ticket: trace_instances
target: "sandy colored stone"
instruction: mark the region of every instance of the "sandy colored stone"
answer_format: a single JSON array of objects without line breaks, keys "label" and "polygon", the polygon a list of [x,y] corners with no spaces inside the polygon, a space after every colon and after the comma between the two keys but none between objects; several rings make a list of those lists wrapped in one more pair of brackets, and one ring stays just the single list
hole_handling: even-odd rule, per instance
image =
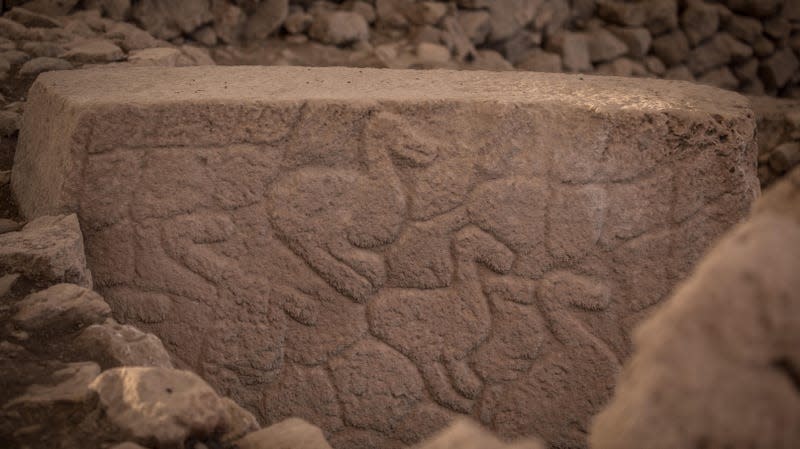
[{"label": "sandy colored stone", "polygon": [[237,448],[242,449],[331,449],[322,432],[319,428],[299,418],[290,418],[249,434],[236,442]]},{"label": "sandy colored stone", "polygon": [[160,340],[155,335],[143,332],[130,325],[122,325],[110,319],[103,323],[90,325],[83,330],[70,345],[71,351],[97,363],[104,369],[122,366],[149,366],[165,368],[172,368],[170,357]]},{"label": "sandy colored stone", "polygon": [[624,370],[613,401],[593,422],[590,444],[595,449],[648,449],[690,447],[701,441],[709,447],[794,448],[800,439],[800,397],[797,393],[797,367],[800,362],[800,279],[797,275],[800,257],[800,170],[795,170],[771,189],[756,204],[749,220],[730,231],[702,260],[693,274],[655,314],[637,328],[635,335],[636,351]]},{"label": "sandy colored stone", "polygon": [[87,289],[73,284],[58,284],[43,290],[29,295],[17,305],[17,312],[12,318],[12,322],[17,326],[27,331],[53,335],[78,331],[89,325],[102,322],[109,316],[111,311],[108,305],[99,294]]},{"label": "sandy colored stone", "polygon": [[72,214],[57,216],[42,216],[29,222],[24,228],[17,232],[11,232],[0,235],[0,273],[15,272],[23,274],[41,284],[50,284],[64,282],[72,283],[91,288],[92,284],[91,274],[86,264],[83,239],[77,216]]},{"label": "sandy colored stone", "polygon": [[200,378],[191,372],[161,368],[123,367],[105,371],[90,384],[89,388],[97,394],[100,408],[111,425],[118,430],[116,441],[128,440],[142,444],[168,448],[181,448],[189,437],[201,438],[210,436],[216,431],[224,427],[225,409],[221,398]]},{"label": "sandy colored stone", "polygon": [[410,445],[461,413],[475,416],[505,438],[537,433],[554,446],[582,445],[590,418],[610,396],[620,361],[629,354],[627,333],[644,311],[660,301],[689,271],[707,244],[745,214],[758,191],[755,167],[754,118],[744,97],[688,83],[531,73],[437,72],[328,68],[201,67],[112,69],[44,74],[31,89],[11,182],[24,217],[33,217],[59,210],[76,210],[86,234],[87,252],[99,289],[121,321],[158,335],[172,354],[267,423],[297,415],[328,432],[333,445]]}]

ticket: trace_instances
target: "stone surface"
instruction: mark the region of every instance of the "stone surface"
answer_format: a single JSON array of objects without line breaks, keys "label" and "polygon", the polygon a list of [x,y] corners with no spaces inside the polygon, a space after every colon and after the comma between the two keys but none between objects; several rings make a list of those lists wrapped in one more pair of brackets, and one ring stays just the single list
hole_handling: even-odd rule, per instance
[{"label": "stone surface", "polygon": [[592,63],[596,63],[610,61],[627,53],[628,49],[627,45],[608,30],[602,28],[598,28],[588,32],[587,35],[589,54]]},{"label": "stone surface", "polygon": [[30,295],[17,304],[17,312],[11,320],[14,325],[26,331],[35,332],[40,335],[56,335],[78,331],[92,324],[103,322],[111,313],[110,307],[99,294],[85,288],[72,284],[58,284]]},{"label": "stone surface", "polygon": [[319,428],[299,418],[290,418],[249,434],[236,442],[236,446],[240,449],[331,449],[322,432]]},{"label": "stone surface", "polygon": [[542,443],[534,440],[521,440],[508,443],[504,443],[489,432],[481,428],[478,424],[466,419],[462,419],[454,423],[444,430],[418,446],[417,449],[543,449]]},{"label": "stone surface", "polygon": [[791,49],[786,48],[777,52],[761,64],[759,72],[762,80],[768,86],[774,88],[779,88],[784,86],[789,81],[800,66],[800,61]]},{"label": "stone surface", "polygon": [[682,31],[678,30],[658,37],[652,41],[652,48],[653,54],[663,61],[669,67],[675,66],[683,62],[689,54],[690,50],[688,39]]},{"label": "stone surface", "polygon": [[369,36],[369,27],[363,16],[353,12],[346,12],[338,11],[325,14],[319,14],[315,19],[311,26],[309,33],[311,37],[325,44],[338,45],[342,45],[367,40]]},{"label": "stone surface", "polygon": [[155,335],[143,332],[130,325],[122,325],[111,319],[101,324],[93,324],[85,328],[75,339],[70,346],[71,351],[97,363],[104,369],[122,366],[148,366],[164,368],[172,368],[170,357],[160,340]]},{"label": "stone surface", "polygon": [[586,34],[582,33],[564,32],[553,37],[548,43],[548,50],[555,52],[560,54],[563,67],[566,71],[575,72],[589,71],[592,69],[591,58],[589,51],[589,43]]},{"label": "stone surface", "polygon": [[97,395],[100,409],[110,424],[118,430],[117,441],[127,440],[146,445],[168,448],[184,447],[184,443],[189,437],[206,438],[225,427],[225,407],[221,399],[208,384],[191,372],[161,368],[123,367],[105,371],[88,386]]},{"label": "stone surface", "polygon": [[288,0],[263,0],[258,6],[254,12],[248,17],[244,31],[245,38],[252,41],[264,40],[268,36],[277,31],[281,26],[287,17],[289,9],[289,4]]},{"label": "stone surface", "polygon": [[73,66],[70,62],[63,59],[50,57],[36,57],[24,63],[19,70],[19,75],[24,76],[29,76],[34,77],[41,73],[49,71],[66,70],[72,69]]},{"label": "stone surface", "polygon": [[21,273],[38,282],[48,284],[67,282],[91,288],[92,282],[91,273],[87,267],[84,251],[83,238],[77,217],[73,214],[60,216],[45,216],[32,220],[21,230],[0,235],[0,273],[16,272]]},{"label": "stone surface", "polygon": [[555,446],[582,445],[589,418],[610,395],[619,361],[628,354],[627,330],[687,274],[705,245],[745,214],[758,190],[755,169],[754,119],[745,98],[707,87],[660,81],[525,73],[439,72],[329,68],[204,67],[187,69],[142,68],[59,72],[42,75],[31,90],[11,181],[23,216],[32,217],[60,210],[76,210],[85,231],[88,256],[99,288],[119,320],[159,336],[178,362],[195,370],[222,392],[260,415],[265,424],[296,415],[329,432],[333,446],[354,447],[367,441],[412,444],[460,414],[472,414],[506,438],[536,433]]},{"label": "stone surface", "polygon": [[636,352],[625,368],[613,401],[593,422],[590,444],[594,449],[623,449],[695,447],[699,441],[706,447],[794,448],[800,439],[800,403],[797,368],[800,364],[800,280],[796,273],[800,262],[800,169],[796,169],[768,192],[756,204],[751,218],[730,232],[705,256],[694,273],[657,312],[638,327],[635,334]]},{"label": "stone surface", "polygon": [[146,30],[156,37],[163,39],[169,39],[177,37],[183,33],[190,33],[213,19],[209,1],[186,0],[139,0],[133,4],[131,15]]},{"label": "stone surface", "polygon": [[120,48],[108,39],[90,39],[79,43],[73,46],[65,53],[59,56],[74,63],[101,63],[117,61],[125,58],[125,55]]}]

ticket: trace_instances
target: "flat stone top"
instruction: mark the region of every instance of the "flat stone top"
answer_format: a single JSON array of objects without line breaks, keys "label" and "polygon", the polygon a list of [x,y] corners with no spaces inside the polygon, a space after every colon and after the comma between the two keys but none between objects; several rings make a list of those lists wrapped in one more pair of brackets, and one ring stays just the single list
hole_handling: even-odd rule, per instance
[{"label": "flat stone top", "polygon": [[206,66],[202,67],[168,68],[154,67],[61,71],[42,74],[37,81],[40,86],[76,105],[85,105],[123,102],[144,105],[183,102],[260,102],[323,100],[356,101],[492,101],[523,104],[557,104],[605,111],[626,110],[655,111],[676,110],[739,116],[750,112],[747,98],[734,93],[686,82],[525,72],[453,71],[445,70],[401,70],[334,67],[326,68],[241,66],[237,67]]}]

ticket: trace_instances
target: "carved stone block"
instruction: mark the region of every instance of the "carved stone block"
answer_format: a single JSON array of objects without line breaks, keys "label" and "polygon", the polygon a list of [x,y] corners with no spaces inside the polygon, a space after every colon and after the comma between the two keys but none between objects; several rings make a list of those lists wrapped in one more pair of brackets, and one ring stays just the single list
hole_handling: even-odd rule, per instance
[{"label": "carved stone block", "polygon": [[686,83],[546,74],[345,69],[199,67],[180,69],[148,68],[46,73],[32,87],[16,156],[12,186],[25,216],[75,211],[80,218],[96,286],[112,306],[115,319],[157,334],[179,361],[271,423],[295,415],[325,429],[335,447],[397,447],[418,441],[461,414],[470,415],[507,437],[535,434],[556,447],[583,446],[589,418],[609,399],[620,362],[629,354],[629,329],[687,273],[709,243],[744,215],[758,192],[753,116],[743,96]]}]

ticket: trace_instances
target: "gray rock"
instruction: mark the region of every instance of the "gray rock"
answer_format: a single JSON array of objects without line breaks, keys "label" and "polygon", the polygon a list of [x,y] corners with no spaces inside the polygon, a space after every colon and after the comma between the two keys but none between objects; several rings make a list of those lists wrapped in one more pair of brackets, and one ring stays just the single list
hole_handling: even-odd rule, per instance
[{"label": "gray rock", "polygon": [[107,39],[91,39],[80,42],[72,47],[59,57],[69,60],[74,63],[86,64],[91,63],[104,63],[118,61],[125,58],[124,52],[116,45],[111,41]]},{"label": "gray rock", "polygon": [[126,20],[130,17],[131,9],[131,0],[83,0],[82,6],[87,9],[95,9],[100,11],[104,15],[116,21],[122,21]]},{"label": "gray rock", "polygon": [[678,0],[647,0],[642,4],[646,11],[646,18],[645,25],[651,32],[654,36],[662,34],[675,29],[678,27]]},{"label": "gray rock", "polygon": [[244,37],[250,41],[262,41],[280,29],[289,12],[288,0],[265,0],[258,5],[254,13],[248,17],[244,30]]},{"label": "gray rock", "polygon": [[628,55],[635,58],[642,58],[647,55],[651,47],[652,41],[652,37],[648,29],[642,27],[632,28],[610,26],[607,29],[628,46]]},{"label": "gray rock", "polygon": [[133,25],[126,23],[115,23],[105,32],[105,37],[113,41],[126,52],[162,46],[166,43],[157,39],[147,32]]},{"label": "gray rock", "polygon": [[735,12],[757,17],[762,18],[771,16],[777,12],[784,0],[725,0],[726,5],[733,11]]},{"label": "gray rock", "polygon": [[688,39],[682,31],[677,30],[670,33],[658,37],[653,40],[652,47],[653,53],[663,62],[669,67],[677,65],[681,63],[688,57],[690,50]]},{"label": "gray rock", "polygon": [[0,52],[0,58],[6,61],[12,65],[17,65],[21,64],[30,59],[30,56],[26,52],[17,50],[8,50],[6,51]]},{"label": "gray rock", "polygon": [[781,88],[785,86],[800,67],[800,62],[791,49],[785,48],[773,54],[770,58],[762,62],[759,72],[760,77],[767,88]]},{"label": "gray rock", "polygon": [[648,18],[648,12],[644,3],[639,2],[635,3],[624,2],[617,0],[601,0],[597,2],[597,15],[601,18],[613,24],[631,27],[638,27],[644,25]]},{"label": "gray rock", "polygon": [[357,13],[344,11],[336,11],[317,15],[309,31],[310,37],[325,44],[334,45],[343,45],[361,41],[366,41],[369,37],[369,26],[364,18]]},{"label": "gray rock", "polygon": [[21,4],[24,8],[30,11],[50,16],[63,16],[68,14],[77,4],[79,0],[33,0]]},{"label": "gray rock", "polygon": [[170,39],[178,37],[183,33],[190,33],[199,27],[212,21],[213,17],[210,7],[210,2],[206,1],[186,0],[140,0],[134,4],[131,13],[133,18],[146,30],[154,36],[163,39]]},{"label": "gray rock", "polygon": [[696,46],[704,40],[710,37],[717,31],[720,22],[718,9],[714,5],[708,4],[700,0],[691,1],[681,16],[681,26],[685,32],[691,46]]},{"label": "gray rock", "polygon": [[60,216],[45,216],[37,218],[30,222],[20,231],[0,235],[0,273],[17,272],[42,283],[55,283],[68,282],[91,288],[91,275],[86,265],[82,236],[76,214]]},{"label": "gray rock", "polygon": [[779,174],[785,173],[800,163],[800,142],[788,142],[777,146],[770,154],[769,159],[769,166]]},{"label": "gray rock", "polygon": [[609,61],[626,54],[629,50],[626,44],[609,31],[603,28],[596,28],[587,32],[588,46],[590,58],[592,63],[597,63]]},{"label": "gray rock", "polygon": [[62,26],[58,21],[46,15],[37,13],[20,7],[15,7],[4,14],[4,17],[26,26],[26,27],[43,28],[58,28]]},{"label": "gray rock", "polygon": [[560,73],[562,70],[562,65],[561,58],[559,54],[547,52],[538,48],[536,48],[529,51],[524,59],[516,67],[522,70],[526,70],[538,72],[543,72]]},{"label": "gray rock", "polygon": [[43,72],[59,70],[68,70],[73,68],[72,64],[64,59],[48,57],[38,57],[25,62],[19,70],[19,75],[24,76],[35,76]]},{"label": "gray rock", "polygon": [[0,135],[5,137],[10,136],[14,134],[19,130],[21,118],[20,114],[13,111],[8,111],[4,110],[0,112]]},{"label": "gray rock", "polygon": [[236,447],[243,449],[299,448],[308,449],[331,449],[322,432],[319,428],[299,418],[290,418],[247,435],[236,442]]},{"label": "gray rock", "polygon": [[733,90],[737,89],[739,85],[739,81],[729,68],[727,66],[723,66],[709,71],[697,78],[697,82],[705,84],[713,85],[713,86],[725,89]]},{"label": "gray rock", "polygon": [[165,368],[172,368],[171,358],[159,338],[152,334],[143,332],[133,326],[120,324],[110,318],[101,324],[93,324],[85,328],[80,334],[70,345],[70,349],[74,354],[97,363],[104,369],[122,366],[147,366]]},{"label": "gray rock", "polygon": [[538,9],[542,3],[542,0],[494,0],[489,7],[491,27],[489,41],[496,42],[504,40],[512,36],[530,23],[536,15]]},{"label": "gray rock", "polygon": [[238,6],[232,4],[225,0],[213,0],[212,5],[212,12],[214,19],[213,24],[214,30],[217,35],[218,39],[227,44],[234,44],[238,42],[242,34],[247,18],[243,10]]},{"label": "gray rock", "polygon": [[146,367],[122,367],[105,371],[90,384],[89,388],[98,395],[99,407],[111,425],[118,430],[116,438],[159,447],[183,447],[189,436],[200,439],[209,437],[225,427],[226,407],[222,400],[206,382],[192,372],[170,369]]},{"label": "gray rock", "polygon": [[591,58],[589,52],[589,45],[587,37],[584,33],[566,32],[555,35],[548,43],[548,50],[559,53],[561,57],[564,69],[571,72],[583,72],[592,70]]},{"label": "gray rock", "polygon": [[752,48],[724,32],[715,34],[713,38],[704,44],[692,50],[687,60],[687,65],[692,72],[696,75],[700,75],[714,68],[733,62],[737,62],[745,60],[751,57],[753,53]]},{"label": "gray rock", "polygon": [[463,11],[459,13],[458,18],[459,23],[467,36],[474,45],[479,45],[485,42],[491,29],[490,16],[488,12],[484,11]]},{"label": "gray rock", "polygon": [[283,25],[287,32],[294,34],[303,33],[310,27],[314,19],[312,15],[302,11],[296,11],[288,15]]},{"label": "gray rock", "polygon": [[761,21],[750,17],[734,15],[725,23],[724,30],[731,34],[733,36],[745,42],[752,44],[754,43],[762,36],[763,28]]},{"label": "gray rock", "polygon": [[109,306],[99,294],[85,288],[72,284],[57,284],[46,289],[29,295],[17,305],[18,312],[12,317],[12,322],[19,328],[29,332],[36,332],[45,335],[60,335],[78,331],[90,325],[104,322],[110,315],[111,311]]}]

